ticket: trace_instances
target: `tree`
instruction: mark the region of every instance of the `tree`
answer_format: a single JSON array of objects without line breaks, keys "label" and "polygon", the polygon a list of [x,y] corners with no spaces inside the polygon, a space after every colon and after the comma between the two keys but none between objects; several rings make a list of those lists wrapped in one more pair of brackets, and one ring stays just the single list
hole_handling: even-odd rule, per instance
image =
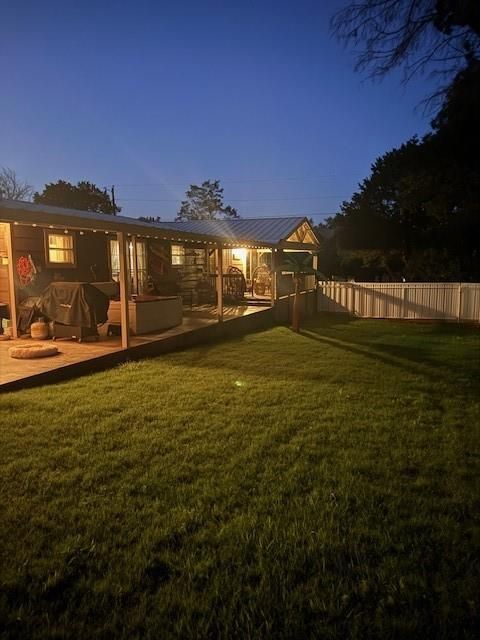
[{"label": "tree", "polygon": [[340,253],[345,252],[358,261],[343,265],[356,271],[345,275],[361,277],[363,273],[386,273],[393,279],[399,272],[410,280],[468,280],[480,277],[478,228],[479,192],[480,181],[478,169],[459,160],[452,162],[452,148],[441,134],[426,135],[423,139],[414,138],[378,158],[372,166],[370,176],[363,181],[350,200],[341,204],[341,213],[328,222],[336,232]]},{"label": "tree", "polygon": [[14,200],[22,200],[27,201],[31,199],[33,192],[33,187],[26,182],[19,179],[13,169],[4,166],[0,171],[0,199],[3,198]]},{"label": "tree", "polygon": [[158,223],[161,221],[161,217],[159,216],[140,216],[138,219],[143,222],[154,223]]},{"label": "tree", "polygon": [[403,67],[407,80],[417,72],[429,69],[442,72],[452,77],[472,59],[480,56],[480,3],[476,0],[365,0],[360,2],[353,2],[335,14],[332,20],[332,29],[339,39],[354,46],[358,53],[356,69],[361,70],[370,69],[372,76],[381,77],[397,67]]},{"label": "tree", "polygon": [[87,181],[81,181],[74,185],[66,181],[59,180],[55,183],[50,183],[45,186],[42,193],[35,192],[33,199],[35,203],[81,210],[114,215],[122,210],[121,208],[113,204],[111,199],[105,189],[103,191],[94,184]]},{"label": "tree", "polygon": [[362,182],[351,200],[342,204],[340,213],[328,222],[336,235],[336,265],[351,275],[386,272],[392,277],[400,272],[410,279],[435,279],[446,280],[480,278],[480,249],[478,217],[480,185],[480,157],[478,153],[480,94],[480,2],[476,0],[364,0],[349,5],[333,17],[333,29],[342,40],[361,48],[356,69],[370,69],[372,76],[382,77],[396,67],[403,67],[407,81],[414,73],[430,69],[449,74],[449,84],[436,94],[442,97],[442,104],[432,124],[433,132],[420,139],[414,138],[378,158],[372,167],[370,176]]},{"label": "tree", "polygon": [[186,193],[186,200],[182,201],[181,206],[176,218],[177,221],[194,220],[205,220],[222,218],[238,218],[239,216],[236,210],[230,206],[223,205],[223,190],[220,186],[219,180],[212,181],[208,180],[202,183],[201,186],[191,185],[189,189]]}]

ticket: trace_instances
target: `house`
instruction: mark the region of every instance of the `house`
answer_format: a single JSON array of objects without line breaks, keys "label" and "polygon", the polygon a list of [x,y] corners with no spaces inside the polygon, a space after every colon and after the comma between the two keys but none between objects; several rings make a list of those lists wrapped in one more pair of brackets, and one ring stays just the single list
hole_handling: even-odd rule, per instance
[{"label": "house", "polygon": [[[11,318],[13,336],[17,335],[20,307],[26,298],[38,296],[52,283],[89,283],[111,296],[109,322],[112,314],[121,331],[123,347],[127,349],[132,328],[132,309],[141,310],[144,318],[135,325],[137,333],[162,329],[161,321],[174,316],[181,322],[181,304],[196,305],[209,302],[216,305],[218,320],[222,322],[224,298],[239,303],[246,297],[263,304],[274,305],[279,296],[289,291],[289,276],[275,273],[282,251],[309,251],[315,262],[319,241],[306,217],[295,217],[148,223],[132,218],[32,204],[27,202],[0,200],[0,314]],[[173,304],[178,311],[172,312]]]}]

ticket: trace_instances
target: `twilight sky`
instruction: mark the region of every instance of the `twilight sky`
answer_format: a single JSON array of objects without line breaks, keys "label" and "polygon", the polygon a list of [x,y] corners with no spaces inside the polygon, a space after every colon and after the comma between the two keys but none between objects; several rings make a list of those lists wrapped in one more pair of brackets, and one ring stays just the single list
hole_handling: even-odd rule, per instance
[{"label": "twilight sky", "polygon": [[375,84],[353,70],[353,52],[344,50],[329,32],[329,17],[348,0],[232,1],[129,1],[17,0],[2,5],[0,56],[3,71],[0,92],[0,166],[8,166],[40,190],[45,183],[62,178],[74,182],[85,178],[102,187],[115,184],[117,199],[126,216],[159,215],[165,220],[173,219],[189,183],[219,178],[225,189],[225,202],[237,208],[241,216],[309,215],[317,222],[338,209],[339,202],[350,197],[376,157],[415,134],[421,135],[429,129],[429,118],[418,104],[428,93],[431,82],[423,77],[403,88],[399,74]]}]

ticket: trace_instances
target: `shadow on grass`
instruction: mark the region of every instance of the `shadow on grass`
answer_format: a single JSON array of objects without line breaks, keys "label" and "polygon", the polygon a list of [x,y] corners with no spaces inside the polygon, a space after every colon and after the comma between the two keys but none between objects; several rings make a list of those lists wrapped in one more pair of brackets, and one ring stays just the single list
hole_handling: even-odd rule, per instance
[{"label": "shadow on grass", "polygon": [[307,330],[302,330],[300,335],[332,347],[379,362],[386,365],[395,367],[413,375],[421,375],[435,381],[444,381],[447,376],[447,371],[444,375],[437,371],[433,371],[428,367],[435,366],[438,370],[438,363],[425,362],[425,358],[416,358],[409,362],[404,360],[410,360],[406,354],[411,355],[416,351],[412,348],[406,347],[395,348],[392,344],[390,354],[383,354],[366,346],[362,347],[360,343],[350,343],[339,339],[321,335],[319,333]]},{"label": "shadow on grass", "polygon": [[[315,341],[326,346],[387,365],[407,374],[415,376],[420,376],[433,383],[450,382],[451,371],[446,369],[442,363],[431,361],[418,354],[418,350],[413,347],[402,346],[397,348],[393,345],[383,345],[388,353],[383,353],[377,349],[377,344],[369,344],[366,336],[364,341],[352,342],[320,333],[324,328],[313,330],[305,328],[298,334],[292,334]],[[242,360],[238,358],[234,358],[230,361],[229,357],[225,357],[218,361],[218,343],[211,343],[197,348],[198,358],[194,363],[191,359],[191,353],[183,351],[183,357],[179,352],[174,356],[178,363],[201,369],[217,369],[246,374],[258,374],[258,365],[256,359]],[[282,359],[277,358],[266,368],[262,369],[262,375],[269,379],[284,379],[286,371],[300,362],[298,351],[282,352]],[[312,380],[312,371],[302,372],[302,367],[297,367],[294,372],[297,379]],[[237,337],[223,341],[223,345],[240,345],[247,340],[248,336]],[[314,357],[310,350],[309,357]],[[331,327],[339,323],[331,323]],[[214,356],[210,360],[210,352]],[[338,364],[341,368],[341,359]]]},{"label": "shadow on grass", "polygon": [[[301,334],[308,337],[326,341],[331,340],[338,344],[348,345],[352,348],[358,347],[358,353],[379,359],[383,357],[385,362],[391,364],[406,361],[422,366],[432,367],[439,371],[443,370],[450,379],[456,377],[460,380],[468,378],[480,384],[480,335],[478,327],[441,322],[409,324],[402,321],[362,320],[362,326],[368,331],[350,332],[346,341],[342,335],[343,325],[351,323],[340,321],[340,318],[328,318],[322,317],[320,326],[317,320],[306,322]],[[477,354],[476,358],[458,358],[455,344],[452,339],[473,338],[472,352]],[[372,325],[378,326],[378,334],[372,333]],[[350,319],[355,323],[360,319]],[[399,344],[399,337],[404,343]],[[450,343],[443,338],[450,338]]]},{"label": "shadow on grass", "polygon": [[[290,334],[302,338],[394,368],[400,373],[421,377],[431,383],[458,384],[458,393],[472,393],[474,387],[480,386],[475,376],[477,372],[473,362],[467,363],[458,358],[456,363],[452,361],[438,337],[444,334],[453,336],[474,334],[471,328],[447,325],[428,324],[423,326],[406,324],[400,321],[370,320],[360,319],[344,314],[326,314],[304,321],[300,334]],[[316,355],[311,349],[299,346],[298,350],[289,342],[281,342],[290,333],[288,327],[275,327],[285,333],[276,341],[268,340],[262,345],[261,338],[252,350],[259,355],[258,359],[246,343],[255,340],[255,334],[262,335],[262,331],[212,341],[198,346],[193,350],[186,350],[162,356],[173,364],[201,370],[220,370],[238,375],[258,375],[260,367],[265,378],[285,380],[285,372],[293,368],[297,379],[312,380],[312,367],[307,367],[306,372],[302,366],[307,355],[314,368]],[[437,343],[443,347],[437,356]],[[318,366],[321,366],[321,352],[318,356]],[[338,360],[340,370],[342,366],[340,356]],[[245,343],[246,353],[241,352]]]}]

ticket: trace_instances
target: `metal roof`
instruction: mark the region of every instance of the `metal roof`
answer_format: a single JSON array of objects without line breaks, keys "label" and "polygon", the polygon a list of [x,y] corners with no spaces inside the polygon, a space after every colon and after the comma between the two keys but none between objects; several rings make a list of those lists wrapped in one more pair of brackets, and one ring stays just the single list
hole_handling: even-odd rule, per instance
[{"label": "metal roof", "polygon": [[189,240],[199,242],[220,242],[270,247],[277,245],[288,238],[307,219],[302,216],[223,220],[194,220],[186,222],[162,222],[154,223],[144,222],[136,218],[71,209],[27,202],[0,199],[0,221],[44,225],[66,226],[79,229],[96,229],[114,232],[122,231],[137,235],[145,235],[149,237],[161,237],[175,241]]},{"label": "metal roof", "polygon": [[304,216],[280,217],[248,219],[194,220],[182,222],[160,222],[163,227],[192,233],[211,234],[223,238],[230,243],[246,241],[270,245],[276,245],[285,240],[302,224],[307,220]]}]

